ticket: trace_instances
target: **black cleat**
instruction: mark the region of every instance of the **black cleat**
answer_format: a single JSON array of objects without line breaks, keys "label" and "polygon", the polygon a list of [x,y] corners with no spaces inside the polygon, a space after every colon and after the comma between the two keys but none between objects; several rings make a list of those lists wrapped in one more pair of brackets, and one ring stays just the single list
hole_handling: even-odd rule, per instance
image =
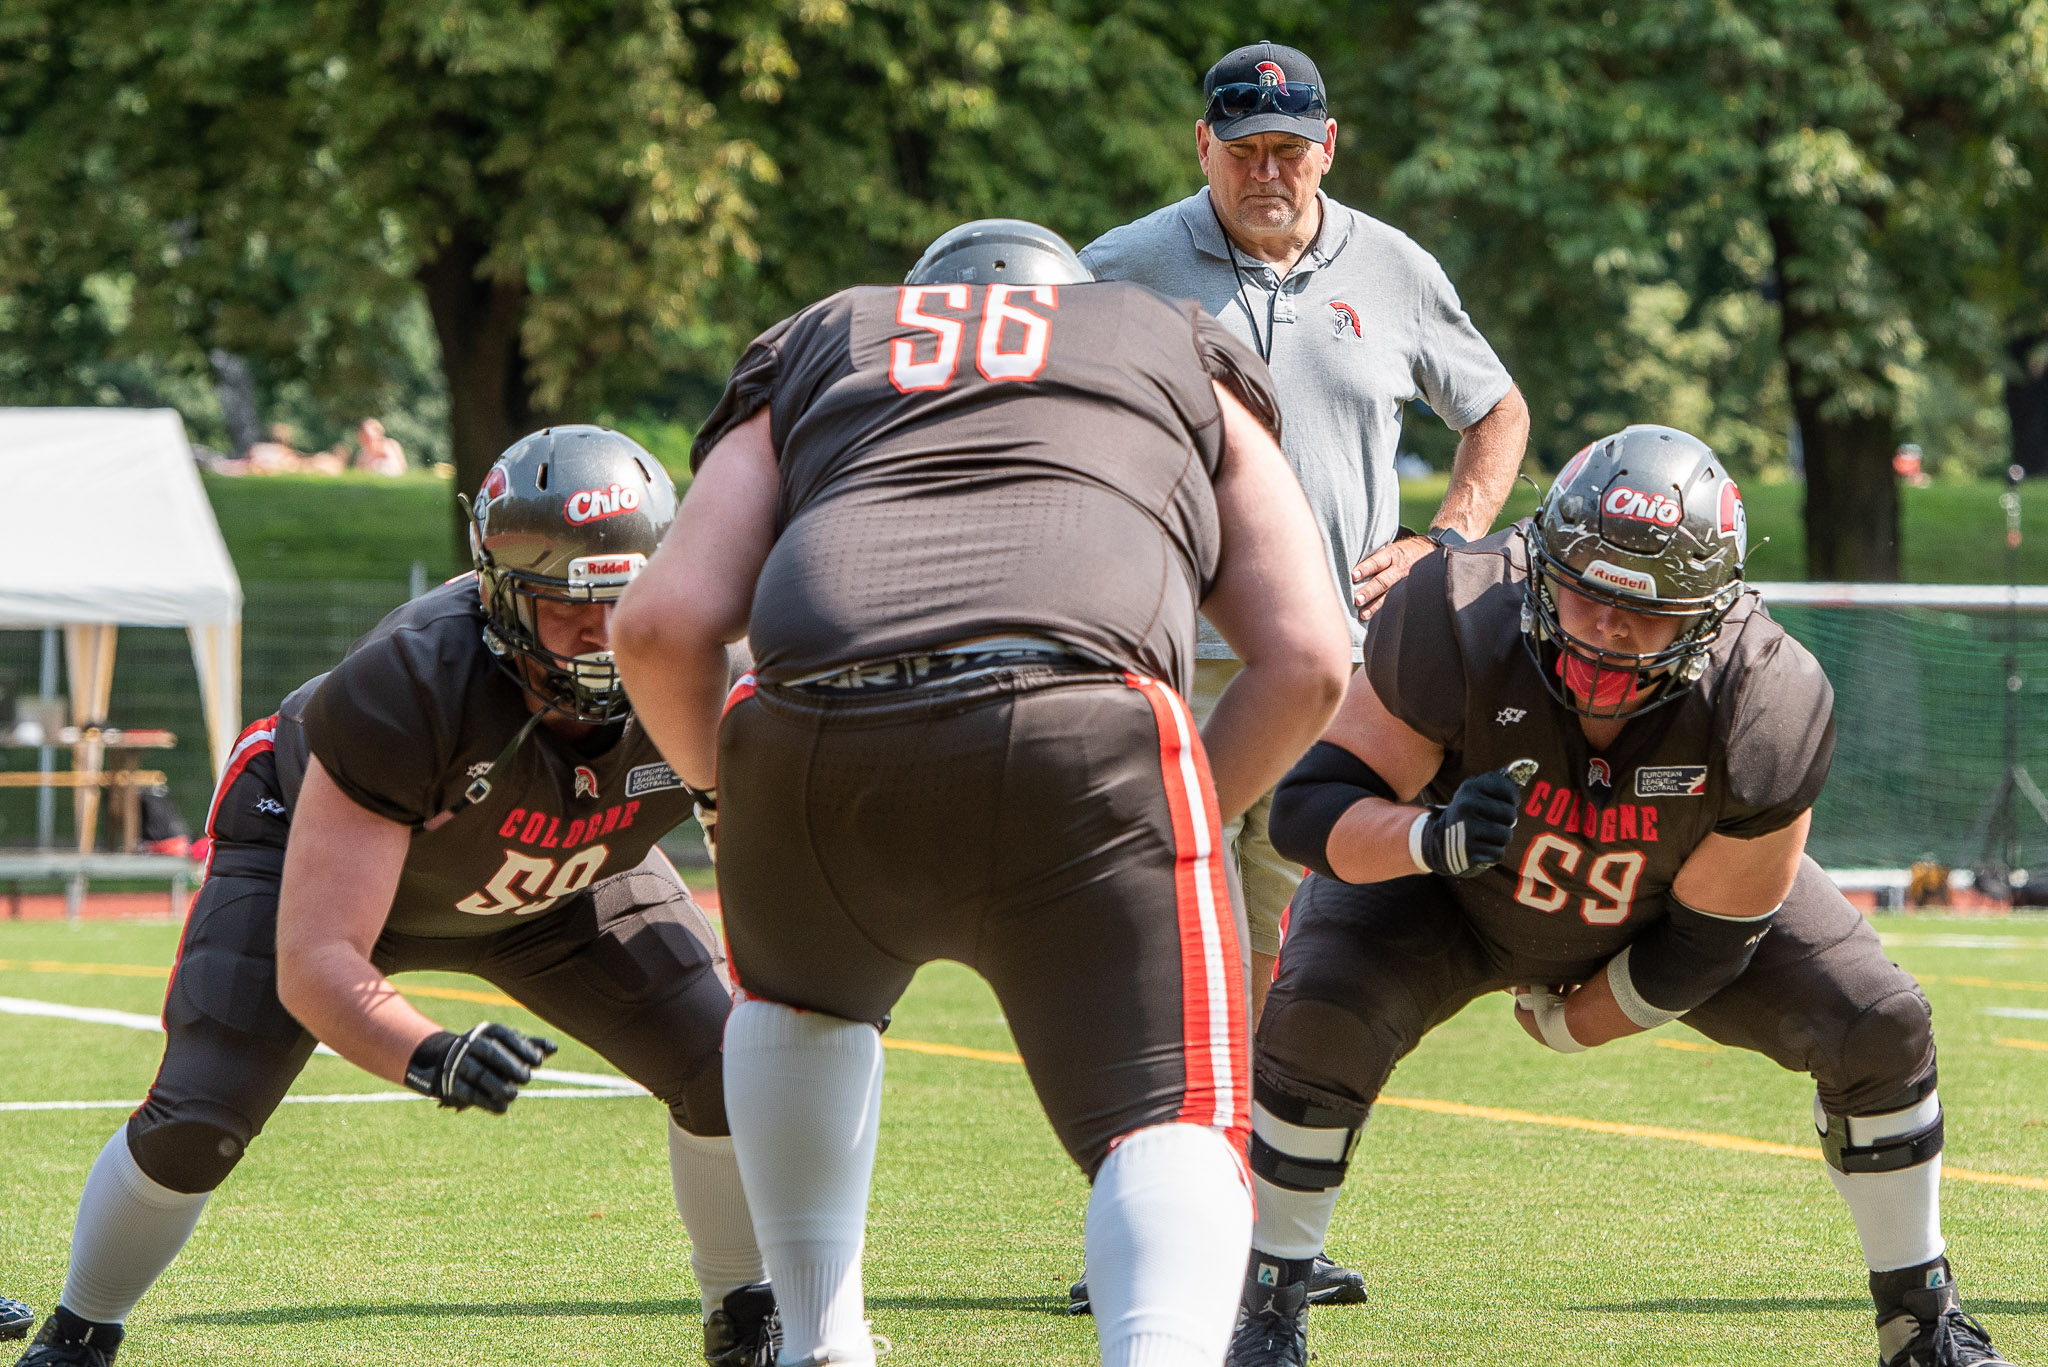
[{"label": "black cleat", "polygon": [[782,1338],[775,1296],[768,1282],[759,1282],[737,1288],[726,1295],[720,1309],[714,1311],[704,1325],[704,1359],[712,1367],[774,1367]]},{"label": "black cleat", "polygon": [[23,1302],[0,1295],[0,1341],[24,1339],[34,1324],[35,1315],[32,1309]]},{"label": "black cleat", "polygon": [[1931,1264],[1871,1276],[1872,1295],[1879,1307],[1877,1328],[1880,1348],[1880,1367],[2014,1367],[1993,1346],[1981,1322],[1961,1310],[1953,1278],[1944,1258]]},{"label": "black cleat", "polygon": [[1308,1284],[1307,1304],[1312,1307],[1363,1305],[1369,1301],[1362,1274],[1333,1261],[1326,1252],[1319,1252],[1314,1258]]},{"label": "black cleat", "polygon": [[18,1360],[15,1367],[112,1367],[124,1334],[122,1326],[87,1321],[67,1310],[60,1304],[45,1321],[34,1342]]},{"label": "black cleat", "polygon": [[1239,1313],[1223,1367],[1305,1367],[1312,1357],[1307,1348],[1307,1298],[1314,1259],[1282,1260],[1253,1248],[1249,1261]]},{"label": "black cleat", "polygon": [[1306,1282],[1299,1282],[1278,1289],[1264,1288],[1256,1306],[1249,1301],[1241,1307],[1223,1367],[1305,1367],[1312,1355],[1307,1350]]},{"label": "black cleat", "polygon": [[[1363,1276],[1355,1270],[1336,1263],[1324,1252],[1319,1252],[1314,1258],[1308,1286],[1307,1305],[1314,1307],[1361,1305],[1369,1302]],[[1090,1315],[1091,1305],[1085,1278],[1072,1284],[1069,1290],[1068,1315]]]}]

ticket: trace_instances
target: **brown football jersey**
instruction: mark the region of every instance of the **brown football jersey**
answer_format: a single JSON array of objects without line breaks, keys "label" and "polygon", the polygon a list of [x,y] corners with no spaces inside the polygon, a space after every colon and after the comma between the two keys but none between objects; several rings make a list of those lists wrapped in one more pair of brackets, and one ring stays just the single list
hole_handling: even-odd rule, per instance
[{"label": "brown football jersey", "polygon": [[1604,752],[1591,748],[1575,715],[1551,697],[1524,642],[1521,620],[1527,565],[1519,525],[1466,547],[1427,555],[1392,592],[1367,633],[1365,669],[1390,713],[1444,748],[1446,758],[1424,797],[1440,804],[1467,778],[1527,758],[1538,766],[1523,792],[1514,836],[1501,862],[1473,877],[1447,881],[1480,935],[1503,951],[1545,962],[1596,960],[1611,955],[1664,912],[1666,895],[1681,865],[1709,832],[1750,839],[1783,828],[1811,806],[1824,784],[1834,745],[1832,690],[1817,661],[1746,594],[1729,614],[1701,679],[1678,700],[1629,721]]},{"label": "brown football jersey", "polygon": [[730,428],[768,407],[781,475],[776,542],[758,581],[749,633],[761,678],[782,683],[863,661],[893,658],[982,635],[1036,634],[1187,690],[1197,611],[1215,576],[1220,541],[1213,488],[1223,446],[1219,408],[1210,380],[1222,381],[1277,433],[1277,407],[1264,364],[1196,305],[1121,282],[1078,285],[935,285],[850,288],[770,328],[743,355],[694,448],[699,461]]},{"label": "brown football jersey", "polygon": [[[349,798],[371,812],[410,827],[413,835],[386,928],[395,933],[432,937],[483,935],[553,908],[601,878],[628,871],[646,859],[658,838],[692,814],[692,800],[635,718],[600,731],[582,749],[538,725],[503,766],[493,767],[501,751],[531,716],[519,686],[504,673],[481,639],[484,619],[474,575],[465,575],[397,609],[355,645],[333,671],[304,685],[282,703],[275,728],[278,771],[288,805],[295,807],[309,751]],[[489,795],[449,816],[478,778],[489,779]]]}]

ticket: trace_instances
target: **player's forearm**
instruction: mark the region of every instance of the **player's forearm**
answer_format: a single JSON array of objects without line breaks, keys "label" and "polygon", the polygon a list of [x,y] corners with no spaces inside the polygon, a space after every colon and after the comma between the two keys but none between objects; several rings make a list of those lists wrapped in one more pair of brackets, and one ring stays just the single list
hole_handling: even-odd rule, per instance
[{"label": "player's forearm", "polygon": [[1518,388],[1512,387],[1488,414],[1461,433],[1446,495],[1430,525],[1453,528],[1470,539],[1485,535],[1502,509],[1523,461],[1530,424],[1527,406]]},{"label": "player's forearm", "polygon": [[1361,884],[1378,882],[1425,872],[1415,861],[1410,835],[1417,819],[1425,815],[1425,809],[1370,796],[1362,798],[1345,811],[1330,831],[1325,853],[1331,872],[1344,882]]},{"label": "player's forearm", "polygon": [[1239,817],[1276,784],[1315,741],[1343,695],[1343,679],[1310,653],[1249,661],[1224,690],[1202,732],[1222,820],[1227,823]]},{"label": "player's forearm", "polygon": [[1609,979],[1609,970],[1604,966],[1597,974],[1568,997],[1565,1006],[1565,1022],[1572,1036],[1578,1043],[1591,1047],[1643,1032],[1644,1027],[1629,1018],[1618,1004]]},{"label": "player's forearm", "polygon": [[615,629],[615,655],[637,718],[678,776],[693,787],[708,791],[716,787],[717,733],[728,686],[728,665],[725,645],[708,634],[671,629],[620,639]]},{"label": "player's forearm", "polygon": [[350,943],[332,942],[299,947],[278,957],[278,984],[281,1003],[318,1039],[356,1066],[395,1083],[403,1083],[408,1063],[419,1044],[442,1028],[406,1002],[389,980]]}]

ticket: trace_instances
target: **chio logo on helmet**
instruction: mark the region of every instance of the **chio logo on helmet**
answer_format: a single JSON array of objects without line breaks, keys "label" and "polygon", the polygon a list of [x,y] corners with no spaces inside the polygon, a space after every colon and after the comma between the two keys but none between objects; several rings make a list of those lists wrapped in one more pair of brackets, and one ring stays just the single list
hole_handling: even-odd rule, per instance
[{"label": "chio logo on helmet", "polygon": [[1684,514],[1681,505],[1666,494],[1647,494],[1626,486],[1616,486],[1607,493],[1601,506],[1607,515],[1667,527],[1676,527]]},{"label": "chio logo on helmet", "polygon": [[605,488],[580,491],[569,496],[564,505],[564,516],[569,523],[578,525],[634,511],[640,507],[643,498],[639,491],[614,482]]}]

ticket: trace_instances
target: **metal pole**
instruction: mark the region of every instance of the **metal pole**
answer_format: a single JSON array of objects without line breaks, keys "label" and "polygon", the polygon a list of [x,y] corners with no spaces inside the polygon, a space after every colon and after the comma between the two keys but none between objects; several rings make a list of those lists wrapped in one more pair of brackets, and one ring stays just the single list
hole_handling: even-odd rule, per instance
[{"label": "metal pole", "polygon": [[[44,719],[48,722],[54,711],[52,705],[57,698],[58,671],[58,632],[56,627],[45,627],[42,631],[40,668],[40,696],[44,706]],[[38,849],[47,852],[52,848],[54,827],[54,789],[46,785],[38,789],[37,798],[37,819]],[[48,741],[54,739],[45,733],[45,741],[38,751],[39,774],[47,775],[55,770],[55,749]]]},{"label": "metal pole", "polygon": [[411,563],[409,585],[409,598],[416,599],[420,597],[427,591],[428,583],[427,568],[424,561],[416,559]]},{"label": "metal pole", "polygon": [[[2020,695],[2023,683],[2018,664],[2019,619],[2018,594],[2021,535],[2019,485],[2026,471],[2016,463],[2007,466],[2007,489],[2001,498],[2006,515],[2006,562],[2008,585],[2005,722],[2006,781],[2009,790],[2021,771],[2018,740]],[[2005,862],[2008,872],[2022,868],[2017,814],[2009,792],[2003,816],[2005,827]]]}]

